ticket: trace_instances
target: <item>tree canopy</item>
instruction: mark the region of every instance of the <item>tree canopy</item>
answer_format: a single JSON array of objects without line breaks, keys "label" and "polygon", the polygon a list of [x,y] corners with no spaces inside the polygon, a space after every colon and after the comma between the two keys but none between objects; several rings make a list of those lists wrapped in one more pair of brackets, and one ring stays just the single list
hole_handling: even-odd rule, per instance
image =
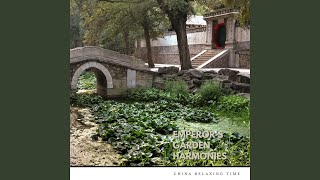
[{"label": "tree canopy", "polygon": [[206,12],[222,8],[230,8],[239,10],[239,15],[236,17],[239,22],[241,26],[248,26],[250,23],[250,0],[198,0],[197,2],[200,7],[204,9],[203,11]]},{"label": "tree canopy", "polygon": [[76,46],[89,45],[101,46],[105,48],[127,54],[133,54],[135,46],[135,41],[143,37],[146,41],[148,56],[148,63],[150,67],[154,67],[151,51],[152,51],[150,41],[162,35],[169,25],[176,32],[180,59],[181,69],[188,69],[192,68],[190,58],[190,53],[187,38],[186,22],[189,15],[200,14],[222,7],[234,8],[239,9],[240,13],[237,18],[241,25],[247,25],[250,21],[250,0],[70,0],[70,32],[71,36],[70,43],[71,48]]}]

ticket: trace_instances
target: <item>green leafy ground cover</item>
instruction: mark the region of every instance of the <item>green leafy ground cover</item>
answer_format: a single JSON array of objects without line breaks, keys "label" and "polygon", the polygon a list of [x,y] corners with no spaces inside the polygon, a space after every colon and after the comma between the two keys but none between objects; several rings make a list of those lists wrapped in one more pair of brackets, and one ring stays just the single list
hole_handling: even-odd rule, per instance
[{"label": "green leafy ground cover", "polygon": [[78,89],[83,90],[94,90],[96,87],[96,78],[94,73],[92,72],[85,72],[81,74],[78,81],[77,85]]},{"label": "green leafy ground cover", "polygon": [[[89,107],[96,118],[96,122],[100,124],[97,133],[103,140],[113,145],[123,157],[121,165],[126,166],[250,166],[249,114],[249,101],[239,96],[223,94],[215,83],[209,82],[203,90],[194,95],[184,92],[185,86],[180,82],[175,84],[171,82],[165,91],[156,89],[135,89],[125,92],[126,101],[117,101],[103,100],[100,96],[81,94],[75,95],[71,97],[71,104],[74,106],[80,106]],[[210,142],[210,148],[214,151],[225,152],[228,159],[218,160],[207,159],[203,160],[173,159],[173,153],[180,151],[172,147],[173,142],[186,142],[193,141]],[[173,137],[172,132],[181,130],[202,131],[218,131],[223,132],[223,137],[215,136],[214,138],[200,139],[192,139],[190,138],[180,139]],[[201,150],[192,150],[195,152]]]}]

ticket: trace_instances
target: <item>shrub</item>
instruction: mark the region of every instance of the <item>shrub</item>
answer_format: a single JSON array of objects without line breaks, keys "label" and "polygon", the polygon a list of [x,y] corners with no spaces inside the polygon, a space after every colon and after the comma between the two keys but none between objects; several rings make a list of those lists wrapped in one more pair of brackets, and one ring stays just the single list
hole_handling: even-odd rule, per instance
[{"label": "shrub", "polygon": [[230,95],[232,96],[224,96],[219,99],[218,104],[218,110],[227,111],[227,112],[240,113],[249,110],[250,102],[247,98],[240,96],[234,95]]},{"label": "shrub", "polygon": [[172,92],[160,90],[155,88],[148,89],[144,88],[137,88],[126,90],[124,94],[125,97],[130,100],[150,102],[151,101],[165,100],[171,102],[178,102],[183,104],[187,104],[190,103],[189,98],[190,100],[190,95],[184,91],[178,91],[179,88],[183,89],[183,85],[182,85],[178,88],[172,88]]},{"label": "shrub", "polygon": [[212,102],[213,100],[214,102],[216,101],[222,96],[222,92],[219,83],[215,81],[206,81],[200,88],[200,89],[198,92],[198,97],[196,97],[196,101],[193,103],[204,105]]},{"label": "shrub", "polygon": [[183,95],[187,95],[189,93],[188,90],[188,86],[185,81],[168,81],[166,82],[166,86],[165,90],[168,92],[172,92],[171,93],[176,95],[180,94]]},{"label": "shrub", "polygon": [[[242,136],[238,133],[223,133],[223,136],[204,139],[197,139],[201,142],[210,142],[210,148],[214,151],[221,153],[227,153],[227,159],[216,159],[214,160],[209,158],[207,159],[192,159],[184,158],[178,159],[173,159],[173,153],[190,153],[190,151],[183,149],[176,149],[172,147],[172,143],[168,142],[164,143],[164,150],[162,154],[164,160],[163,165],[166,166],[250,166],[250,138]],[[187,142],[195,139],[187,138],[185,139],[174,139],[170,142],[174,141],[178,143],[182,142],[186,143]],[[193,149],[191,153],[199,153],[204,152],[204,150],[197,149]],[[211,152],[208,149],[206,152]]]},{"label": "shrub", "polygon": [[234,95],[230,95],[232,96],[224,96],[220,98],[217,104],[213,104],[213,109],[214,109],[216,113],[229,117],[234,120],[241,122],[245,122],[246,123],[250,122],[250,102],[247,98],[240,96]]},{"label": "shrub", "polygon": [[160,90],[153,88],[149,89],[143,88],[132,88],[134,89],[129,89],[125,91],[124,96],[129,99],[133,100],[142,101],[154,101],[159,99],[160,97]]}]

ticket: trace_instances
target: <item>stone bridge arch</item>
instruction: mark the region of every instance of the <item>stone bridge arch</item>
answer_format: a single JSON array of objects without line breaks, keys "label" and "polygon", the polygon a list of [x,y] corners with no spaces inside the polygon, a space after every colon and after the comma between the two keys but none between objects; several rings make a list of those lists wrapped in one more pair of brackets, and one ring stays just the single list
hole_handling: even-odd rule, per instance
[{"label": "stone bridge arch", "polygon": [[124,91],[129,88],[140,87],[152,87],[153,80],[156,73],[151,71],[145,64],[142,60],[129,56],[105,49],[99,47],[91,46],[86,46],[75,48],[70,50],[70,88],[72,92],[77,91],[77,82],[81,73],[88,70],[94,72],[96,76],[97,80],[97,86],[96,84],[98,94],[107,97],[112,97],[121,96]]},{"label": "stone bridge arch", "polygon": [[95,73],[97,80],[97,93],[100,94],[107,94],[106,89],[110,89],[113,88],[113,82],[112,77],[110,73],[106,67],[99,63],[95,62],[87,62],[79,67],[75,72],[73,75],[71,82],[71,89],[72,91],[76,91],[77,89],[77,83],[79,78],[82,73],[90,69],[93,69],[94,74]]}]

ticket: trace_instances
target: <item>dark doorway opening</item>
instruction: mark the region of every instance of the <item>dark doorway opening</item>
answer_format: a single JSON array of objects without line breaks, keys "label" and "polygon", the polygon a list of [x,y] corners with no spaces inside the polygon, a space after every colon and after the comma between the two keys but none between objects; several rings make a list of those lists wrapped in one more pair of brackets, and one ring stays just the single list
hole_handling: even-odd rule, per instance
[{"label": "dark doorway opening", "polygon": [[225,48],[226,36],[226,27],[224,23],[219,23],[221,24],[216,25],[214,29],[214,39],[215,47],[218,48]]}]

